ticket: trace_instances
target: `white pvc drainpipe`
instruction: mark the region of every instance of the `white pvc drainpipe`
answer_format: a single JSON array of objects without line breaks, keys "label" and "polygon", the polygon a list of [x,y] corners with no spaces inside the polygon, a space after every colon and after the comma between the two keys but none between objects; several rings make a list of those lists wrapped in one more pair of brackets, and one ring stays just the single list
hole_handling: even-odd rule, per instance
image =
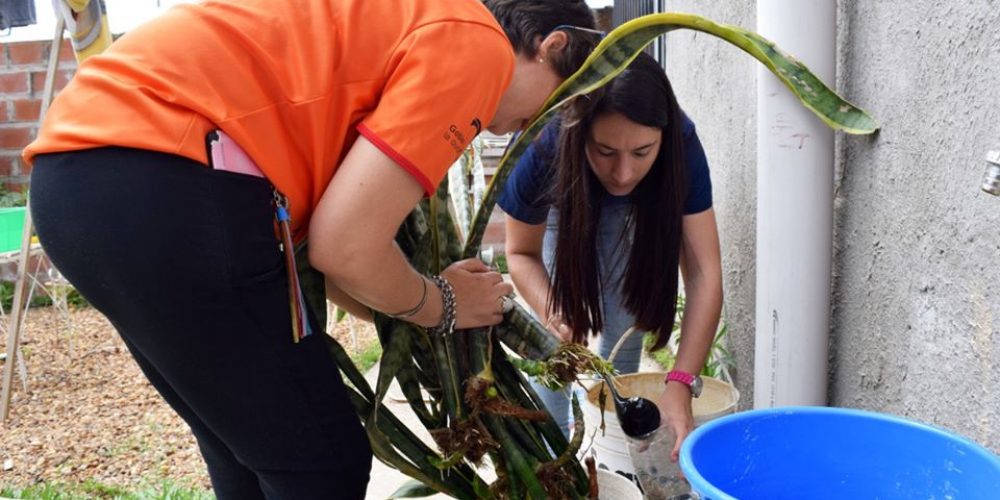
[{"label": "white pvc drainpipe", "polygon": [[[757,75],[758,88],[757,167],[758,174],[757,233],[756,323],[754,397],[754,408],[794,405],[827,405],[827,368],[832,247],[834,155],[832,131],[818,119],[768,70],[761,66]],[[836,0],[757,0],[757,28],[759,33],[802,61],[822,80],[832,85],[835,77],[836,43]]]}]

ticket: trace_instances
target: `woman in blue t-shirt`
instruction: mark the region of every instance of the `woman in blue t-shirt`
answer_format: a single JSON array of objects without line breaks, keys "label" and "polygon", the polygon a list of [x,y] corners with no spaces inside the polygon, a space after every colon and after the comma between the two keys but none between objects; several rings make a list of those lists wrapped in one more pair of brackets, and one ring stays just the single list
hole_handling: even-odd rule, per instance
[{"label": "woman in blue t-shirt", "polygon": [[[579,100],[558,119],[550,123],[517,164],[498,202],[506,213],[506,252],[511,276],[519,292],[547,328],[565,341],[585,342],[589,333],[599,333],[599,353],[606,358],[622,334],[631,327],[655,333],[654,350],[665,346],[673,329],[678,285],[678,267],[683,275],[686,302],[676,363],[657,402],[663,416],[663,425],[670,425],[678,437],[673,453],[675,461],[681,442],[694,426],[691,398],[701,385],[696,376],[704,365],[720,315],[722,296],[720,252],[707,161],[692,122],[681,112],[664,71],[651,57],[643,54],[602,90]],[[613,362],[621,373],[638,372],[643,339],[637,333],[627,340]],[[562,429],[568,430],[570,415],[567,394],[537,388]]]}]

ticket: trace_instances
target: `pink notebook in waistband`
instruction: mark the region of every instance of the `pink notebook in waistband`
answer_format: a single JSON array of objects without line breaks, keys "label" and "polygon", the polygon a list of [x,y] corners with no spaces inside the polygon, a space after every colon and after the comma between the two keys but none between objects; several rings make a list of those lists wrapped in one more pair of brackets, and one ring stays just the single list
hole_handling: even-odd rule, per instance
[{"label": "pink notebook in waistband", "polygon": [[215,131],[216,137],[209,139],[210,160],[213,168],[263,178],[264,174],[238,143],[220,129]]}]

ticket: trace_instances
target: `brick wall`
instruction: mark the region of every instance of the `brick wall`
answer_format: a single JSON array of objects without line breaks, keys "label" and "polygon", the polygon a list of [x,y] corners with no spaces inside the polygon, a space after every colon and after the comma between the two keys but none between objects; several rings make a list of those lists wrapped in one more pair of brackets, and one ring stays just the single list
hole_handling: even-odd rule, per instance
[{"label": "brick wall", "polygon": [[[21,150],[35,137],[42,100],[51,41],[13,42],[0,46],[0,181],[7,189],[20,190],[27,186],[29,172],[20,158]],[[68,41],[64,40],[56,77],[56,90],[62,89],[73,75],[76,65],[73,53]]]}]

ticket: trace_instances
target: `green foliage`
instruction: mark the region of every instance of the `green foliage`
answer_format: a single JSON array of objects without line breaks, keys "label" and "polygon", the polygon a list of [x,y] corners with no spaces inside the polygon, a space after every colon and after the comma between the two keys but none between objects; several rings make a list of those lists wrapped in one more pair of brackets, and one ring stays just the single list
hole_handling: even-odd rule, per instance
[{"label": "green foliage", "polygon": [[67,302],[69,306],[76,309],[80,309],[85,308],[90,306],[89,302],[74,288],[68,291],[67,298]]},{"label": "green foliage", "polygon": [[[6,312],[10,312],[13,302],[15,283],[9,282],[0,282],[0,304]],[[51,305],[52,303],[51,299],[46,294],[34,294],[28,307],[43,307]]]},{"label": "green foliage", "polygon": [[125,488],[103,484],[90,480],[81,483],[75,484],[56,482],[44,482],[22,488],[0,487],[0,497],[16,499],[47,500],[107,499],[111,500],[210,500],[216,498],[210,491],[167,480],[141,487],[133,492]]},{"label": "green foliage", "polygon": [[[714,337],[706,363],[702,370],[700,375],[715,378],[722,378],[723,373],[728,371],[734,363],[733,357],[725,345],[725,339],[728,332],[728,326],[725,322],[720,320],[720,325]],[[678,295],[677,302],[677,315],[669,344],[660,350],[650,352],[650,356],[665,370],[670,370],[674,365],[676,358],[676,352],[680,339],[680,327],[683,317],[686,301],[684,295]],[[644,348],[648,350],[652,345],[654,340],[652,335],[646,334],[643,340]]]},{"label": "green foliage", "polygon": [[733,356],[725,346],[725,338],[728,332],[728,325],[721,321],[720,327],[716,333],[709,353],[709,357],[701,374],[717,378],[721,378],[722,373],[728,373],[729,368],[733,367],[734,361]]},{"label": "green foliage", "polygon": [[0,186],[0,208],[22,207],[27,205],[27,192],[11,191],[5,186]]},{"label": "green foliage", "polygon": [[[13,302],[15,283],[11,282],[0,282],[0,306],[2,306],[3,310],[8,312],[12,309]],[[74,288],[70,287],[66,290],[67,298],[67,304],[71,307],[77,309],[89,307],[89,302]],[[36,288],[29,305],[30,308],[51,306],[53,303],[50,297]]]},{"label": "green foliage", "polygon": [[650,357],[665,370],[670,370],[675,362],[675,354],[668,346],[655,351],[648,351],[649,348],[654,344],[654,336],[648,333],[643,337],[643,346],[649,353]]},{"label": "green foliage", "polygon": [[493,264],[498,273],[504,274],[508,274],[509,270],[507,262],[506,256],[503,252],[498,252],[494,257]]}]

